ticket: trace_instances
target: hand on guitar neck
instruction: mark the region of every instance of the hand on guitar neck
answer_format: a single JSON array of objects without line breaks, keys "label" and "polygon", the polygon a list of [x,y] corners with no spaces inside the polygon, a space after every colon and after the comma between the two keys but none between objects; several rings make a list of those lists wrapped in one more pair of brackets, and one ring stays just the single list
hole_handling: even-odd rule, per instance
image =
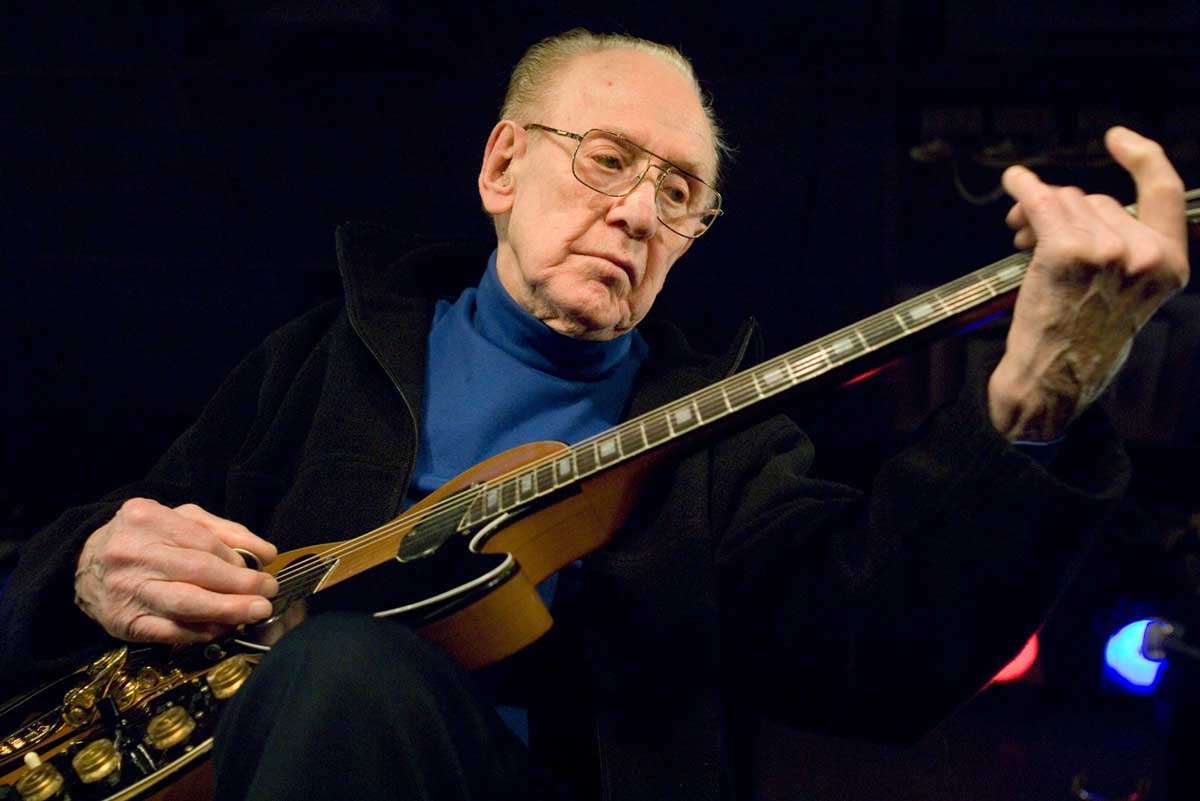
[{"label": "hand on guitar neck", "polygon": [[87,540],[80,554],[75,580],[76,605],[112,635],[126,641],[176,643],[209,641],[235,626],[264,619],[271,613],[269,598],[279,590],[276,580],[268,574],[249,568],[235,548],[250,552],[264,565],[276,557],[275,547],[235,522],[220,518],[193,504],[170,508],[146,498],[127,500],[110,522],[95,531]]},{"label": "hand on guitar neck", "polygon": [[1120,368],[1135,334],[1163,303],[1187,284],[1189,272],[1183,183],[1157,143],[1119,126],[1109,130],[1104,141],[1116,161],[1131,174],[1137,189],[1138,217],[1133,217],[1110,196],[1085,194],[1077,188],[1049,186],[1024,166],[1010,167],[1003,176],[1004,189],[1017,201],[1007,218],[1017,248],[1035,251],[1015,304],[1005,354],[988,382],[989,413],[996,428],[1011,440],[1047,441],[1058,437],[1100,394]]}]

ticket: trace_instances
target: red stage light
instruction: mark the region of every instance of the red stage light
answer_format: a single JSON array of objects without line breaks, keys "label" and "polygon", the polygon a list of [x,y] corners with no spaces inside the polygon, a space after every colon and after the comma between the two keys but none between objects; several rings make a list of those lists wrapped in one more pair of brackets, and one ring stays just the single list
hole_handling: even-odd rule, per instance
[{"label": "red stage light", "polygon": [[991,682],[1000,683],[1013,681],[1025,675],[1035,663],[1038,655],[1038,641],[1036,633],[1029,638],[1025,645],[1012,661],[996,674]]}]

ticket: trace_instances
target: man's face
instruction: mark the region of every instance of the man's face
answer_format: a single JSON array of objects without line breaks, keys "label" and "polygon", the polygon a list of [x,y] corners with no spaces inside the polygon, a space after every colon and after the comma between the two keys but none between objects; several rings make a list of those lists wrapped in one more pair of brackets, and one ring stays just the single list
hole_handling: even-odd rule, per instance
[{"label": "man's face", "polygon": [[[586,339],[612,339],[632,329],[645,316],[663,286],[668,270],[692,243],[658,222],[655,206],[653,169],[631,194],[614,199],[583,186],[571,173],[571,159],[577,140],[542,131],[524,131],[513,124],[505,133],[512,140],[513,157],[502,180],[512,190],[497,221],[499,234],[497,265],[501,282],[518,303],[558,332]],[[672,163],[710,180],[716,167],[711,132],[699,100],[689,81],[673,66],[651,55],[629,50],[613,50],[579,56],[566,66],[535,122],[581,134],[594,127],[619,133]]]}]

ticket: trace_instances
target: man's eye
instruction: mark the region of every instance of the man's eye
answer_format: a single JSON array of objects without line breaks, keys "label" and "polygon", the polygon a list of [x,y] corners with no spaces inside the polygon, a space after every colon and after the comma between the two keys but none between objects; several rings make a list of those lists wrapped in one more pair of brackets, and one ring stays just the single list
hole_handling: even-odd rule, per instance
[{"label": "man's eye", "polygon": [[592,160],[596,165],[605,169],[616,171],[622,170],[625,166],[622,158],[618,155],[604,154],[596,154],[592,156]]},{"label": "man's eye", "polygon": [[659,193],[663,200],[676,207],[685,208],[688,204],[690,194],[686,183],[680,182],[666,181],[661,187]]}]

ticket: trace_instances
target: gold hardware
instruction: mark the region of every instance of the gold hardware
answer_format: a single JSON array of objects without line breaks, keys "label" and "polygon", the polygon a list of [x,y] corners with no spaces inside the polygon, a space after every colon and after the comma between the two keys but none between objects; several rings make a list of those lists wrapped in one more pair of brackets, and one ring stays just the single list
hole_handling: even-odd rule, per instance
[{"label": "gold hardware", "polygon": [[17,782],[15,786],[23,801],[48,801],[62,789],[64,782],[62,775],[52,764],[42,762],[35,753],[26,754],[25,760],[28,770]]},{"label": "gold hardware", "polygon": [[130,678],[127,673],[122,672],[115,676],[109,691],[109,696],[120,711],[126,711],[134,704],[141,689],[136,680]]},{"label": "gold hardware", "polygon": [[138,672],[135,680],[139,690],[149,690],[154,688],[162,681],[162,677],[160,673],[152,667],[147,666],[141,668]]},{"label": "gold hardware", "polygon": [[63,717],[68,724],[75,726],[82,726],[92,721],[98,713],[95,707],[97,699],[93,683],[80,687],[74,688],[66,693],[63,700],[64,704]]},{"label": "gold hardware", "polygon": [[229,698],[238,691],[251,672],[250,664],[244,655],[234,655],[222,661],[212,668],[206,676],[206,680],[215,697],[222,700]]},{"label": "gold hardware", "polygon": [[94,720],[97,715],[96,704],[99,698],[104,697],[113,681],[124,666],[129,652],[126,646],[106,653],[95,660],[85,671],[89,678],[85,684],[71,689],[64,695],[62,716],[66,723],[73,726],[82,726]]},{"label": "gold hardware", "polygon": [[72,759],[72,766],[83,783],[90,784],[102,780],[119,771],[121,760],[121,754],[112,741],[105,738],[96,740],[83,748]]},{"label": "gold hardware", "polygon": [[187,710],[179,706],[175,706],[167,709],[153,717],[147,726],[145,740],[159,751],[164,751],[181,743],[189,737],[196,727],[196,723]]}]

